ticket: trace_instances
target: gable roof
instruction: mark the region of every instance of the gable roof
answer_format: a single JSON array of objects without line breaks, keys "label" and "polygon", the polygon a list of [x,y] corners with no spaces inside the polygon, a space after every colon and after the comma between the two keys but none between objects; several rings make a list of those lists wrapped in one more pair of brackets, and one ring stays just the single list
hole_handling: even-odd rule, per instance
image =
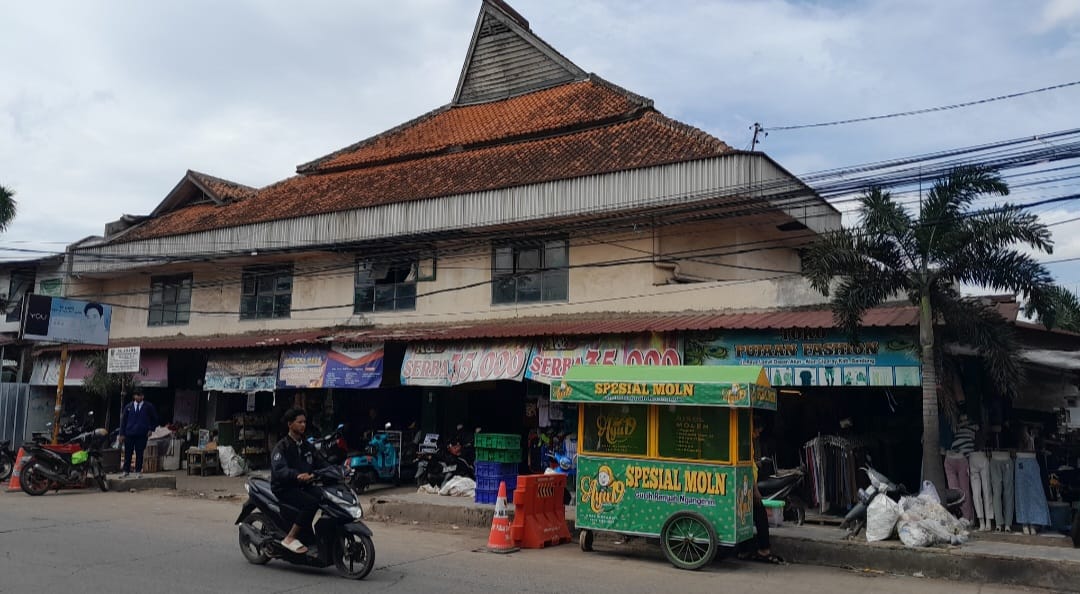
[{"label": "gable roof", "polygon": [[501,0],[484,0],[474,31],[452,104],[462,105],[503,99],[585,78],[585,72],[532,33],[526,20]]},{"label": "gable roof", "polygon": [[157,207],[148,216],[153,217],[182,208],[186,206],[208,200],[219,205],[238,200],[242,200],[255,195],[257,189],[234,182],[189,169],[184,176]]}]

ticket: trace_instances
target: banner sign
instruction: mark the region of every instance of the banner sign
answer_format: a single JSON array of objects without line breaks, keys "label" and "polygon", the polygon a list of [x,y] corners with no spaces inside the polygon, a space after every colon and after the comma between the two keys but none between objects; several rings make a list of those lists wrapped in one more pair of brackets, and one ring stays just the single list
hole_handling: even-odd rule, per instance
[{"label": "banner sign", "polygon": [[577,527],[630,534],[658,536],[666,520],[676,512],[690,510],[700,514],[714,526],[718,540],[724,544],[734,544],[750,538],[753,533],[753,477],[751,468],[653,460],[578,455],[577,462],[578,481],[577,490],[576,523]]},{"label": "banner sign", "polygon": [[138,373],[140,369],[140,347],[135,346],[131,347],[120,347],[108,349],[107,362],[107,373]]},{"label": "banner sign", "polygon": [[[134,375],[134,380],[137,385],[143,387],[168,387],[168,362],[167,355],[163,353],[153,353],[140,356],[139,366]],[[59,356],[40,357],[35,360],[29,384],[39,386],[55,386],[58,380],[59,362]],[[72,386],[82,386],[85,378],[93,374],[93,370],[84,357],[76,355],[68,358],[68,367],[65,373],[65,385]]]},{"label": "banner sign", "polygon": [[655,334],[627,337],[583,338],[549,338],[537,344],[532,350],[525,374],[525,378],[551,385],[561,379],[567,370],[574,365],[681,365],[680,345],[675,334]]},{"label": "banner sign", "polygon": [[281,352],[277,386],[281,388],[340,388],[363,389],[377,388],[381,384],[384,356],[383,343],[370,344],[333,344],[329,350],[316,348],[294,349]]},{"label": "banner sign", "polygon": [[498,380],[522,381],[531,346],[522,342],[500,343],[461,343],[453,344],[431,343],[408,344],[401,369],[401,384],[419,386],[449,386],[475,382]]},{"label": "banner sign", "polygon": [[203,390],[239,393],[259,391],[273,391],[276,385],[279,360],[276,354],[253,353],[249,354],[236,354],[213,356],[208,360],[203,388]]},{"label": "banner sign", "polygon": [[32,294],[27,296],[27,305],[26,314],[23,320],[23,338],[32,341],[47,341],[72,344],[90,344],[103,346],[108,344],[112,310],[110,305]]},{"label": "banner sign", "polygon": [[758,332],[728,332],[717,334],[688,335],[685,339],[684,358],[687,365],[753,365],[766,367],[770,384],[777,386],[921,386],[920,360],[917,351],[917,338],[911,333],[868,329],[860,331],[860,344],[850,344],[846,335],[835,329],[806,328]]},{"label": "banner sign", "polygon": [[719,406],[739,408],[752,407],[776,410],[776,393],[768,384],[763,368],[748,366],[576,366],[557,384],[551,386],[550,390],[552,402],[620,402],[646,404],[663,404]]}]

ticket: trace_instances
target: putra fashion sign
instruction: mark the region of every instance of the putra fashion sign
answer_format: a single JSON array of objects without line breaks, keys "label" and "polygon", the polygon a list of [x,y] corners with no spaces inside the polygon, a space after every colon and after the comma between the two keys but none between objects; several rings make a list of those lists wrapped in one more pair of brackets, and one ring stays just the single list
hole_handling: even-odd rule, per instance
[{"label": "putra fashion sign", "polygon": [[110,305],[32,294],[27,297],[26,314],[23,319],[22,337],[26,340],[35,341],[46,341],[73,344],[90,344],[103,346],[108,344],[112,310]]}]

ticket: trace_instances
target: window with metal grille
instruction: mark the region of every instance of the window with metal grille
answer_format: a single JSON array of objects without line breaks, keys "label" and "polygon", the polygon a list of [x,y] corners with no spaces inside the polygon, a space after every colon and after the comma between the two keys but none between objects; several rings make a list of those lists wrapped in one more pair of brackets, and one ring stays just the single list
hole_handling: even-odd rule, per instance
[{"label": "window with metal grille", "polygon": [[189,323],[191,306],[192,282],[192,274],[184,275],[162,276],[151,276],[151,287],[149,301],[148,326],[181,325]]},{"label": "window with metal grille", "polygon": [[492,303],[497,304],[560,301],[568,300],[568,240],[564,238],[551,238],[541,240],[494,245],[492,271]]},{"label": "window with metal grille", "polygon": [[417,259],[411,258],[402,260],[382,261],[358,260],[356,266],[354,304],[354,313],[362,313],[402,310],[414,310],[416,306],[416,287],[418,267]]},{"label": "window with metal grille", "polygon": [[291,300],[293,285],[293,265],[282,265],[280,266],[263,266],[244,268],[242,275],[242,290],[240,308],[240,320],[282,318],[288,318],[291,314]]}]

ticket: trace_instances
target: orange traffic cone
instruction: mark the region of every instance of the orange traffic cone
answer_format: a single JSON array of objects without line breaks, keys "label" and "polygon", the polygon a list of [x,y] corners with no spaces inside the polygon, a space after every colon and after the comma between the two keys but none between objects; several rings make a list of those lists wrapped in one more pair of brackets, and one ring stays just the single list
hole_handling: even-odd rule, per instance
[{"label": "orange traffic cone", "polygon": [[504,481],[500,483],[492,525],[487,546],[488,551],[499,553],[510,553],[520,550],[514,544],[510,532],[510,524],[507,511],[506,486]]},{"label": "orange traffic cone", "polygon": [[25,450],[20,447],[17,454],[14,466],[7,489],[8,492],[18,491],[21,489],[20,476],[20,470],[24,462],[24,457],[26,457]]}]

